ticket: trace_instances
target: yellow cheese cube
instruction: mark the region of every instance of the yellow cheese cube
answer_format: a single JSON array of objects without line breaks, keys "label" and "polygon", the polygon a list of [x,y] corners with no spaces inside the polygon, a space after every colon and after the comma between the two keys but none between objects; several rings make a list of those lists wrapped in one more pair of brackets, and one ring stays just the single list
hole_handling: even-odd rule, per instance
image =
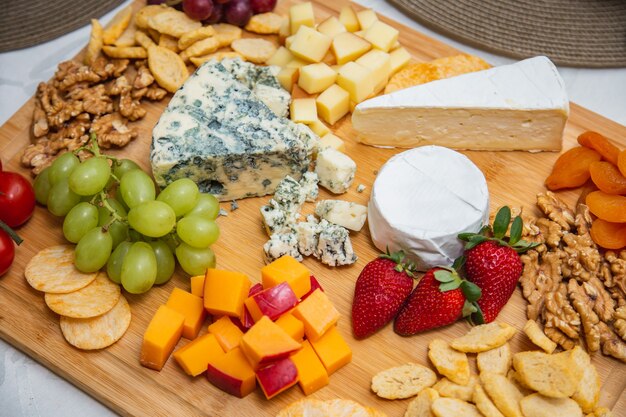
[{"label": "yellow cheese cube", "polygon": [[286,38],[285,39],[284,44],[287,49],[290,49],[292,43],[295,38],[295,34],[290,36],[289,36]]},{"label": "yellow cheese cube", "polygon": [[299,68],[284,67],[280,71],[277,76],[277,78],[281,85],[284,89],[290,92],[297,81],[299,76]]},{"label": "yellow cheese cube", "polygon": [[337,74],[331,67],[324,63],[308,64],[300,68],[300,72],[298,84],[301,88],[309,94],[315,94],[323,91],[333,84],[336,80]]},{"label": "yellow cheese cube", "polygon": [[227,352],[239,346],[243,333],[239,327],[234,324],[229,316],[221,316],[221,317],[208,326],[208,332],[214,335],[223,350]]},{"label": "yellow cheese cube", "polygon": [[274,322],[280,327],[296,341],[301,342],[304,337],[304,326],[302,322],[290,313],[284,313],[279,319]]},{"label": "yellow cheese cube", "polygon": [[402,46],[399,40],[397,40],[392,46],[390,51],[393,51],[401,47]]},{"label": "yellow cheese cube", "polygon": [[180,313],[185,317],[183,327],[182,337],[192,340],[196,338],[203,324],[206,313],[204,307],[202,298],[185,291],[178,288],[174,288],[169,297],[166,303],[166,306]]},{"label": "yellow cheese cube", "polygon": [[205,275],[200,275],[196,276],[192,276],[190,279],[190,286],[191,292],[192,294],[202,298],[204,295],[204,287]]},{"label": "yellow cheese cube", "polygon": [[318,136],[322,136],[330,132],[330,129],[322,122],[319,119],[311,123],[307,123],[307,126]]},{"label": "yellow cheese cube", "polygon": [[262,318],[251,327],[243,336],[241,342],[241,348],[252,367],[257,369],[264,364],[284,358],[301,348],[301,344],[297,342],[279,326],[273,322],[266,316],[262,316]]},{"label": "yellow cheese cube", "polygon": [[323,291],[318,288],[310,295],[292,310],[292,314],[301,321],[303,322],[305,334],[308,339],[312,341],[317,340],[330,328],[334,326],[339,318],[339,313]]},{"label": "yellow cheese cube", "polygon": [[332,66],[336,64],[336,59],[334,54],[329,50],[323,59],[322,62],[328,65],[332,68]]},{"label": "yellow cheese cube", "polygon": [[333,373],[337,370],[351,361],[352,356],[352,352],[349,346],[341,336],[339,332],[335,326],[333,326],[318,340],[315,341],[311,340],[311,344],[317,355],[326,369],[329,375]]},{"label": "yellow cheese cube", "polygon": [[309,62],[296,58],[286,64],[285,68],[294,68],[298,69],[304,66],[309,64]]},{"label": "yellow cheese cube", "polygon": [[292,121],[297,122],[308,124],[313,122],[317,120],[317,112],[316,108],[315,99],[311,98],[296,98],[298,99],[293,99],[290,105],[290,117]]},{"label": "yellow cheese cube", "polygon": [[283,282],[287,282],[298,298],[300,298],[309,292],[311,288],[310,271],[293,257],[286,255],[261,268],[262,282],[263,288],[269,288],[277,285]]},{"label": "yellow cheese cube", "polygon": [[204,295],[204,304],[205,308],[210,314],[219,315],[227,315],[235,317],[241,317],[243,313],[243,306],[244,301],[247,297],[250,286],[250,282],[244,274],[236,272],[213,269],[208,269],[205,276]]},{"label": "yellow cheese cube", "polygon": [[294,58],[293,54],[284,46],[280,46],[269,60],[266,61],[266,65],[276,65],[282,67],[286,66],[289,62],[293,60]]},{"label": "yellow cheese cube", "polygon": [[374,81],[374,94],[375,94],[382,90],[386,85],[391,74],[391,61],[390,54],[378,49],[374,49],[359,57],[355,62],[371,70]]},{"label": "yellow cheese cube", "polygon": [[394,74],[405,66],[411,60],[411,56],[407,50],[403,47],[399,47],[390,53],[391,65],[391,74]]},{"label": "yellow cheese cube", "polygon": [[190,342],[183,347],[174,352],[173,357],[188,375],[192,376],[196,376],[201,374],[207,370],[207,366],[210,360],[224,355],[222,348],[213,334],[208,333]]},{"label": "yellow cheese cube", "polygon": [[344,142],[342,139],[331,133],[329,133],[320,138],[319,147],[320,151],[328,147],[333,148],[341,152],[345,152],[345,147]]},{"label": "yellow cheese cube", "polygon": [[356,13],[357,18],[361,30],[367,30],[374,22],[378,21],[378,17],[376,13],[371,9],[365,9]]},{"label": "yellow cheese cube", "polygon": [[356,59],[371,49],[371,44],[367,41],[350,32],[346,32],[338,35],[332,40],[331,49],[332,52],[335,56],[337,63],[341,65]]},{"label": "yellow cheese cube", "polygon": [[332,125],[348,113],[350,96],[348,92],[336,84],[333,84],[324,91],[316,98],[317,112],[321,119]]},{"label": "yellow cheese cube", "polygon": [[160,305],[150,322],[144,334],[140,358],[140,363],[146,367],[157,370],[161,370],[180,338],[182,334],[185,317],[180,313],[164,305]]},{"label": "yellow cheese cube", "polygon": [[360,25],[356,14],[351,6],[345,6],[340,10],[339,20],[349,32],[355,32],[360,30]]},{"label": "yellow cheese cube", "polygon": [[332,40],[329,36],[316,31],[316,30],[306,26],[300,26],[292,42],[289,47],[289,50],[298,58],[311,62],[320,62],[324,58],[330,47]]},{"label": "yellow cheese cube", "polygon": [[298,382],[305,395],[308,395],[327,385],[329,382],[329,376],[324,366],[312,347],[309,341],[305,340],[302,344],[302,349],[291,356],[291,359],[295,365],[298,371]]},{"label": "yellow cheese cube", "polygon": [[347,31],[344,25],[335,16],[331,16],[322,22],[317,26],[317,30],[322,33],[332,38],[336,35]]},{"label": "yellow cheese cube", "polygon": [[375,85],[372,74],[372,70],[354,62],[347,62],[339,71],[336,83],[350,94],[350,99],[356,103],[360,103],[373,93]]},{"label": "yellow cheese cube", "polygon": [[290,29],[292,34],[296,34],[301,26],[315,27],[315,19],[313,7],[311,2],[305,2],[307,3],[296,4],[290,7],[289,12]]},{"label": "yellow cheese cube", "polygon": [[284,44],[285,39],[291,35],[291,29],[290,20],[288,16],[285,16],[282,21],[279,31],[278,35],[279,37],[279,41]]},{"label": "yellow cheese cube", "polygon": [[390,50],[393,45],[398,41],[399,31],[386,23],[380,21],[376,21],[367,29],[364,38],[371,43],[374,47],[382,50],[386,52]]},{"label": "yellow cheese cube", "polygon": [[366,32],[365,30],[362,30],[354,32],[355,35],[361,38],[363,38]]}]

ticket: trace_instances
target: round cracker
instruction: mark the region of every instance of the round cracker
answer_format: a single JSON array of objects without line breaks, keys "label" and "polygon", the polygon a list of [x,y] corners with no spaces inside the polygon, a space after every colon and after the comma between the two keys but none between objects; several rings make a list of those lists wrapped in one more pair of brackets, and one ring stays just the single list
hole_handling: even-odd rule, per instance
[{"label": "round cracker", "polygon": [[37,253],[28,263],[25,270],[25,276],[28,282],[34,289],[48,293],[68,293],[79,290],[94,281],[98,272],[90,273],[84,273],[78,270],[74,264],[74,247],[70,245],[60,245],[46,248]]},{"label": "round cracker", "polygon": [[109,311],[116,305],[120,297],[121,293],[120,286],[109,280],[105,273],[100,273],[92,283],[76,291],[69,293],[61,294],[45,293],[45,302],[51,310],[60,315],[75,318],[87,318],[99,316]]},{"label": "round cracker", "polygon": [[61,330],[66,340],[72,345],[80,349],[88,350],[92,350],[105,348],[111,345],[121,338],[129,327],[131,319],[131,312],[130,307],[125,297],[121,295],[117,303],[113,308],[103,315],[91,318],[80,319],[61,316],[60,323]]}]

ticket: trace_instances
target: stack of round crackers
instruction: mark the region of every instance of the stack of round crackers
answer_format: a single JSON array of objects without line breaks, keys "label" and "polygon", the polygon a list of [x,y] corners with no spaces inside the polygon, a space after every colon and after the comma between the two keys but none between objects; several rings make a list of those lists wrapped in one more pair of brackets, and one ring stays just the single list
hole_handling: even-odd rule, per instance
[{"label": "stack of round crackers", "polygon": [[119,285],[111,282],[104,272],[82,273],[74,265],[74,249],[69,244],[45,248],[32,258],[25,269],[25,275],[28,282],[34,289],[45,293],[45,302],[50,309],[60,315],[60,325],[63,336],[71,345],[84,350],[102,349],[111,345],[121,338],[129,327],[131,319],[131,312],[128,302],[122,294]]}]

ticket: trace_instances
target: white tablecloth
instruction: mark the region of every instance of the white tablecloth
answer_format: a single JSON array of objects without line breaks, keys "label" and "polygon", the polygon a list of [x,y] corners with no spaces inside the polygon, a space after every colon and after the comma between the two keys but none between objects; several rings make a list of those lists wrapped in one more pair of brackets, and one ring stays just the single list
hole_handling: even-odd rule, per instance
[{"label": "white tablecloth", "polygon": [[[114,416],[113,412],[86,394],[4,342],[0,339],[0,417],[40,416],[53,417]],[[90,27],[83,28],[50,42],[26,49],[0,54],[0,125],[4,124],[33,94],[38,83],[51,77],[58,63],[75,55],[85,44],[89,35]],[[571,100],[621,124],[626,126],[626,69],[593,69],[559,68]],[[481,57],[494,65],[510,64],[514,60],[485,52],[451,40],[427,29],[409,18],[382,0],[359,0],[360,3],[415,29],[464,51]],[[100,19],[105,24],[123,5]]]}]

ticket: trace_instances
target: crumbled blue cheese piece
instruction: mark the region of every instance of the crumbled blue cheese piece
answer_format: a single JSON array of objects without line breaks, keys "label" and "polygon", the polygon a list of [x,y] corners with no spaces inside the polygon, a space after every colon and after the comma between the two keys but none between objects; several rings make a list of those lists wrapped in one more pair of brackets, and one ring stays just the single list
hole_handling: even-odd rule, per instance
[{"label": "crumbled blue cheese piece", "polygon": [[291,212],[285,209],[272,198],[267,205],[263,205],[260,209],[264,226],[268,236],[272,236],[275,233],[280,233],[291,230],[297,220],[297,216],[299,216],[299,211]]},{"label": "crumbled blue cheese piece", "polygon": [[267,262],[271,262],[285,255],[289,255],[298,260],[298,261],[302,261],[302,256],[298,250],[298,238],[296,232],[287,232],[285,233],[276,233],[271,236],[269,241],[266,242],[263,247]]},{"label": "crumbled blue cheese piece", "polygon": [[236,200],[232,200],[230,206],[230,210],[233,211],[237,210],[239,207],[239,206]]},{"label": "crumbled blue cheese piece", "polygon": [[300,185],[302,189],[305,196],[306,201],[310,202],[314,202],[318,198],[319,192],[318,183],[319,179],[316,173],[311,171],[305,173],[300,181]]},{"label": "crumbled blue cheese piece", "polygon": [[341,226],[332,224],[323,219],[319,224],[321,231],[319,237],[316,255],[321,261],[321,262],[330,266],[335,266],[353,264],[357,259],[352,246],[348,230]]},{"label": "crumbled blue cheese piece", "polygon": [[367,187],[363,184],[359,184],[356,189],[357,193],[362,193],[366,188]]},{"label": "crumbled blue cheese piece", "polygon": [[315,214],[321,218],[333,223],[354,231],[360,231],[364,224],[367,216],[367,207],[353,202],[338,200],[322,200],[316,205]]},{"label": "crumbled blue cheese piece", "polygon": [[299,222],[296,226],[296,230],[298,237],[298,248],[300,253],[305,256],[313,255],[317,256],[317,248],[321,231],[320,225],[312,215],[314,221]]},{"label": "crumbled blue cheese piece", "polygon": [[287,176],[280,181],[276,188],[273,199],[285,210],[291,212],[299,212],[301,207],[305,200],[306,196],[305,192],[298,181],[289,176]]},{"label": "crumbled blue cheese piece", "polygon": [[356,163],[346,155],[332,148],[325,148],[318,153],[315,171],[319,178],[319,184],[336,194],[340,194],[346,192],[352,183],[356,172]]},{"label": "crumbled blue cheese piece", "polygon": [[224,216],[224,217],[228,216],[228,212],[225,210],[221,208],[220,207],[218,214],[218,216]]}]

